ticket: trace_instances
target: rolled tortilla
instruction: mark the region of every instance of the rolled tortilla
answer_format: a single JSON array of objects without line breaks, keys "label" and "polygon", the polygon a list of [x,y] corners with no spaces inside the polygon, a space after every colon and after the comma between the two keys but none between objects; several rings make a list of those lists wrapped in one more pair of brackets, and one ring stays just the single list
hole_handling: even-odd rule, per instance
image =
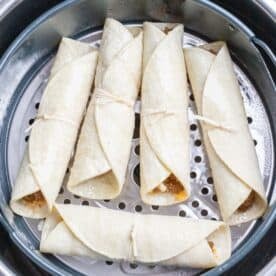
[{"label": "rolled tortilla", "polygon": [[144,27],[143,75],[142,90],[142,102],[140,136],[140,142],[141,196],[144,202],[148,204],[161,205],[169,205],[186,200],[190,196],[189,173],[189,133],[187,113],[188,106],[187,91],[187,85],[185,65],[182,48],[183,26],[178,24],[155,23],[145,22]]},{"label": "rolled tortilla", "polygon": [[216,266],[228,259],[231,253],[231,240],[229,228],[222,222],[215,221],[183,218],[173,216],[145,215],[95,207],[71,205],[55,204],[56,210],[47,218],[43,228],[40,249],[42,252],[67,255],[88,256],[92,258],[99,259],[125,260],[133,262],[154,263],[165,265],[188,266],[198,268],[207,268]]},{"label": "rolled tortilla", "polygon": [[98,199],[112,199],[119,195],[125,182],[125,178],[131,147],[131,143],[134,127],[134,110],[133,106],[138,95],[140,84],[142,60],[142,31],[138,28],[127,28],[118,21],[111,19],[107,19],[105,23],[104,28],[99,55],[99,61],[97,67],[95,83],[95,89],[82,127],[72,168],[68,184],[68,190],[77,195],[89,198]]},{"label": "rolled tortilla", "polygon": [[63,38],[60,44],[56,58],[50,74],[49,80],[41,101],[36,120],[32,126],[30,138],[12,194],[10,205],[13,211],[18,214],[26,217],[35,218],[44,218],[51,209],[60,189],[76,140],[78,131],[88,99],[95,72],[98,53],[88,45],[83,43],[66,38]]},{"label": "rolled tortilla", "polygon": [[226,44],[222,42],[218,42],[194,48],[188,48],[184,50],[188,73],[194,95],[198,113],[201,115],[201,122],[204,140],[211,168],[220,209],[223,220],[231,225],[242,223],[257,218],[263,214],[267,206],[261,175],[255,150],[252,138],[250,134],[242,98],[234,71],[233,66]]}]

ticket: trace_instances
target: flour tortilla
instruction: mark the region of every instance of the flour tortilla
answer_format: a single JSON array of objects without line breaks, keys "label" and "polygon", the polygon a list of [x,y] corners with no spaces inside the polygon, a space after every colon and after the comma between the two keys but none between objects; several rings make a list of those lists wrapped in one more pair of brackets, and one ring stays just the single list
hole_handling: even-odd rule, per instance
[{"label": "flour tortilla", "polygon": [[[186,72],[184,58],[182,48],[183,26],[179,24],[155,23],[145,22],[144,27],[143,77],[142,88],[142,103],[140,137],[140,144],[141,196],[143,201],[148,204],[159,205],[171,205],[186,200],[190,195],[189,172],[189,133],[187,112],[188,106]],[[177,180],[178,189],[175,189],[175,185],[169,180],[169,176]],[[172,190],[168,190],[164,184],[168,182]]]},{"label": "flour tortilla", "polygon": [[106,19],[99,55],[99,61],[97,67],[94,92],[82,127],[72,168],[68,184],[68,190],[77,195],[88,198],[99,199],[111,199],[117,197],[120,193],[125,181],[127,166],[130,154],[132,137],[134,128],[134,110],[133,106],[137,97],[140,86],[142,59],[142,30],[135,28],[129,29],[114,19]]},{"label": "flour tortilla", "polygon": [[223,220],[231,225],[242,223],[258,218],[265,212],[267,205],[262,179],[254,146],[253,141],[248,126],[242,98],[234,71],[233,66],[226,44],[223,42],[215,42],[217,43],[208,44],[201,47],[188,48],[184,50],[188,73],[194,95],[198,113],[204,117],[212,120],[220,127],[215,127],[203,121],[201,125],[203,133],[205,146],[209,159],[220,209]]},{"label": "flour tortilla", "polygon": [[66,38],[63,38],[60,44],[58,52],[46,87],[42,98],[36,120],[32,126],[29,141],[17,179],[13,189],[10,205],[13,211],[18,214],[26,217],[35,218],[43,218],[50,212],[60,189],[76,140],[78,131],[88,99],[95,72],[98,52],[86,44]]},{"label": "flour tortilla", "polygon": [[123,260],[153,264],[184,266],[189,266],[197,268],[207,268],[219,265],[230,257],[231,251],[231,240],[229,228],[223,222],[175,217],[174,216],[144,215],[95,207],[71,205],[55,204],[56,209],[46,220],[43,229],[40,247],[41,252],[57,254],[80,256],[88,256],[92,258],[101,259]]}]

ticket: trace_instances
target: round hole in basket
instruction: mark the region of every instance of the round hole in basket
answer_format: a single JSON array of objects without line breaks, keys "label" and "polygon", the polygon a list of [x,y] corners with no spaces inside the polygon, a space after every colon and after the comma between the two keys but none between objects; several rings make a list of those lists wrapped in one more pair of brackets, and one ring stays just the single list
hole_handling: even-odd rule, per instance
[{"label": "round hole in basket", "polygon": [[138,144],[135,148],[135,152],[138,156],[140,153],[140,146]]},{"label": "round hole in basket", "polygon": [[135,208],[136,213],[137,212],[141,212],[142,210],[142,206],[140,205],[136,205]]},{"label": "round hole in basket", "polygon": [[195,156],[194,160],[196,163],[200,163],[202,161],[202,157],[200,156]]},{"label": "round hole in basket", "polygon": [[208,177],[207,180],[208,185],[209,184],[213,184],[213,178],[212,177]]},{"label": "round hole in basket", "polygon": [[180,218],[181,217],[185,217],[186,216],[186,212],[183,210],[182,209],[179,213]]},{"label": "round hole in basket", "polygon": [[38,109],[40,104],[38,101],[35,105],[35,108]]},{"label": "round hole in basket", "polygon": [[29,125],[32,125],[34,123],[35,119],[33,118],[32,117],[29,121]]},{"label": "round hole in basket", "polygon": [[108,264],[109,266],[113,264],[113,261],[107,261],[105,262],[107,266]]},{"label": "round hole in basket", "polygon": [[194,179],[194,177],[195,179],[197,175],[196,172],[192,171],[191,173],[190,171],[190,178]]},{"label": "round hole in basket", "polygon": [[139,187],[140,185],[140,165],[138,165],[140,164],[136,165],[133,172],[133,177],[135,182]]},{"label": "round hole in basket", "polygon": [[126,208],[126,204],[124,202],[120,202],[118,205],[119,209],[123,210],[124,209]]},{"label": "round hole in basket", "polygon": [[195,124],[191,124],[190,126],[190,130],[193,131],[195,131],[197,129],[197,125]]},{"label": "round hole in basket", "polygon": [[207,216],[208,215],[208,211],[206,209],[202,209],[201,212],[202,217],[203,216]]},{"label": "round hole in basket", "polygon": [[203,187],[201,190],[201,192],[203,195],[207,195],[209,193],[209,189],[207,187]]},{"label": "round hole in basket", "polygon": [[196,139],[198,140],[195,140],[194,145],[198,147],[201,146],[202,143],[200,139]]},{"label": "round hole in basket", "polygon": [[134,263],[130,263],[129,265],[131,269],[136,269],[138,266],[138,264]]},{"label": "round hole in basket", "polygon": [[135,114],[135,126],[134,131],[133,138],[139,138],[140,128],[140,115],[136,113]]}]

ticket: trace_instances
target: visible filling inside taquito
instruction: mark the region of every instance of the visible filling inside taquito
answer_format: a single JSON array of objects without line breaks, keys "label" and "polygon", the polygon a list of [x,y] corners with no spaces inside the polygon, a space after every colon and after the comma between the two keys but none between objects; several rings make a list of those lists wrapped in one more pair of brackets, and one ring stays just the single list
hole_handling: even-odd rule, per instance
[{"label": "visible filling inside taquito", "polygon": [[208,241],[208,244],[212,251],[215,257],[218,258],[217,251],[217,250],[213,241]]},{"label": "visible filling inside taquito", "polygon": [[22,198],[23,203],[32,207],[37,207],[41,208],[45,203],[46,202],[41,192],[42,191],[38,191],[38,192],[33,193]]},{"label": "visible filling inside taquito", "polygon": [[240,206],[237,210],[239,212],[245,212],[253,205],[255,198],[255,192],[253,191],[252,190],[248,197]]},{"label": "visible filling inside taquito", "polygon": [[167,34],[174,28],[170,28],[166,26],[163,31],[166,35]]},{"label": "visible filling inside taquito", "polygon": [[170,193],[174,194],[176,199],[178,200],[182,200],[186,198],[187,197],[187,193],[186,193],[184,188],[179,180],[172,174],[170,174],[160,185],[153,189],[152,193]]}]

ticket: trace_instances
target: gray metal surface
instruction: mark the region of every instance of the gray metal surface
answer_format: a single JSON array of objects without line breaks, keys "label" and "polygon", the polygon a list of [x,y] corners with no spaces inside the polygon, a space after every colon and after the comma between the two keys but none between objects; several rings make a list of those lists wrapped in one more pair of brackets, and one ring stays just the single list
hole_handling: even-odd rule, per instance
[{"label": "gray metal surface", "polygon": [[[56,201],[67,204],[81,204],[125,210],[134,212],[173,215],[216,220],[220,218],[218,206],[206,155],[200,133],[199,125],[193,117],[196,112],[194,102],[190,92],[189,112],[191,153],[191,178],[192,194],[187,202],[168,207],[148,206],[142,202],[139,193],[139,124],[140,102],[138,100],[135,107],[136,113],[136,127],[133,142],[131,157],[129,163],[127,176],[123,191],[119,197],[110,201],[89,200],[75,196],[68,192],[64,184]],[[14,114],[11,124],[8,145],[8,166],[11,183],[14,183],[24,152],[29,135],[26,131],[34,121],[41,96],[46,83],[52,62],[52,58],[38,72],[26,88]],[[271,177],[274,160],[272,135],[270,130],[269,121],[261,101],[254,87],[240,68],[236,64],[235,68],[244,100],[250,129],[253,137],[265,186],[268,193],[271,183]],[[116,263],[97,261],[81,257],[68,257],[58,256],[59,259],[74,269],[88,275],[105,275],[112,272],[116,275],[135,272],[141,274],[168,272],[187,272],[190,276],[199,270],[167,268],[156,266],[134,265],[126,262]],[[233,248],[243,241],[252,228],[255,222],[232,227],[232,234]],[[79,39],[89,43],[95,47],[99,47],[101,31],[95,31]],[[39,239],[42,227],[42,221],[26,219],[27,225],[34,235]],[[184,39],[184,47],[190,47],[204,43],[202,39],[185,32]]]},{"label": "gray metal surface", "polygon": [[19,4],[24,0],[1,0],[0,3],[0,21],[12,10]]},{"label": "gray metal surface", "polygon": [[270,262],[260,271],[255,275],[257,276],[272,276],[276,275],[276,256],[274,256]]},{"label": "gray metal surface", "polygon": [[[53,55],[49,56],[57,45],[61,36],[77,36],[93,44],[97,43],[100,38],[100,32],[95,31],[96,27],[102,25],[105,17],[110,16],[127,22],[150,20],[180,22],[184,23],[187,30],[186,37],[186,44],[203,42],[197,37],[206,37],[211,40],[226,40],[230,48],[233,58],[242,67],[242,72],[236,65],[236,70],[245,102],[247,114],[254,120],[249,125],[253,137],[257,142],[256,149],[267,190],[270,208],[263,219],[234,228],[232,232],[235,246],[233,257],[224,264],[207,272],[212,274],[221,273],[236,263],[249,252],[269,228],[274,219],[276,209],[272,206],[275,189],[273,175],[274,143],[276,120],[276,105],[275,88],[268,70],[260,54],[252,42],[254,34],[232,15],[208,1],[179,0],[165,1],[161,0],[139,1],[130,0],[82,1],[69,0],[63,3],[34,22],[12,45],[0,62],[0,207],[3,217],[0,212],[0,220],[9,232],[12,239],[32,260],[51,273],[60,275],[75,274],[79,271],[88,272],[92,275],[99,275],[99,271],[115,275],[120,272],[124,274],[157,274],[169,272],[173,275],[180,274],[191,274],[196,271],[188,269],[183,271],[163,268],[131,265],[127,263],[115,264],[91,261],[83,258],[61,257],[56,258],[49,255],[41,254],[37,251],[42,224],[14,216],[8,206],[11,189],[25,146],[26,129],[29,125],[29,120],[35,117],[37,104],[47,77]],[[124,206],[124,210],[136,211],[141,209],[143,213],[155,213],[206,218],[218,218],[217,204],[213,200],[213,186],[206,180],[210,175],[203,147],[194,145],[194,141],[200,139],[200,132],[196,129],[191,132],[191,144],[193,151],[191,158],[192,170],[196,172],[196,177],[191,179],[194,189],[192,199],[183,204],[169,207],[153,207],[143,205],[138,195],[137,176],[138,157],[134,150],[139,142],[138,138],[134,138],[132,157],[129,167],[128,180],[121,196],[113,201],[88,201],[89,204],[118,208]],[[79,204],[87,204],[86,200],[72,196],[64,190],[59,197],[60,202]],[[193,100],[190,104],[191,124],[193,124]],[[193,161],[196,154],[202,158],[200,162]],[[193,37],[190,32],[199,34]]]},{"label": "gray metal surface", "polygon": [[7,266],[9,265],[5,263],[4,260],[0,259],[0,276],[15,276],[16,274],[16,272],[9,266]]},{"label": "gray metal surface", "polygon": [[275,0],[254,0],[255,3],[269,16],[270,16],[273,21],[276,22],[276,4]]}]

